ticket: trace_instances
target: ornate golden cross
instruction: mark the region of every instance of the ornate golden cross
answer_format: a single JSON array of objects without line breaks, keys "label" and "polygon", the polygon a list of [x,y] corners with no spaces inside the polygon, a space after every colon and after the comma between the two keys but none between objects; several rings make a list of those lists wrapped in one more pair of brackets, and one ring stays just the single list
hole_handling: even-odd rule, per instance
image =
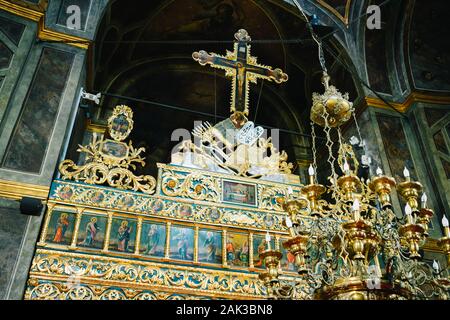
[{"label": "ornate golden cross", "polygon": [[245,29],[241,29],[235,35],[236,40],[233,53],[227,50],[226,56],[222,56],[214,53],[208,53],[205,51],[194,52],[192,56],[194,60],[198,61],[203,66],[208,64],[215,68],[226,70],[226,76],[232,78],[232,88],[231,111],[233,115],[240,114],[248,117],[249,111],[248,101],[249,99],[249,82],[257,84],[257,79],[263,79],[280,83],[286,82],[289,76],[280,69],[272,70],[272,67],[261,65],[257,63],[257,58],[250,55],[250,44],[251,38]]}]

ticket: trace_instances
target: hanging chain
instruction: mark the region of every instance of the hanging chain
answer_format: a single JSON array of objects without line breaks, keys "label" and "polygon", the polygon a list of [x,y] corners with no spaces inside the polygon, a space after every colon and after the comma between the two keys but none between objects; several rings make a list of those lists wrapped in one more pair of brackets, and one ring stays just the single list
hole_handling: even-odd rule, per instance
[{"label": "hanging chain", "polygon": [[340,150],[343,143],[342,141],[343,141],[341,130],[341,128],[339,127],[337,128],[338,136],[339,148]]},{"label": "hanging chain", "polygon": [[358,135],[360,143],[363,143],[363,141],[359,125],[354,111],[353,110],[352,115],[354,120]]},{"label": "hanging chain", "polygon": [[327,160],[330,165],[331,169],[331,174],[330,178],[332,179],[331,184],[332,193],[334,198],[337,199],[337,175],[335,169],[335,163],[336,159],[334,155],[333,154],[333,149],[334,143],[331,137],[331,128],[328,120],[329,116],[328,112],[324,106],[323,110],[323,114],[322,115],[325,121],[324,130],[326,137],[327,143],[326,141],[326,146],[328,149],[328,158]]},{"label": "hanging chain", "polygon": [[344,150],[343,149],[343,139],[341,129],[340,127],[337,128],[338,138],[338,145],[339,143],[338,150],[338,163],[340,158],[341,159],[345,162],[347,161],[346,159],[346,155]]},{"label": "hanging chain", "polygon": [[311,128],[312,144],[313,162],[313,167],[316,173],[315,178],[315,183],[317,183],[317,154],[316,143],[316,139],[315,126],[313,122],[311,122]]},{"label": "hanging chain", "polygon": [[314,31],[308,17],[305,13],[300,5],[297,1],[298,0],[293,0],[294,4],[295,4],[302,14],[307,24],[308,29],[313,39],[317,44],[318,48],[318,56],[321,67],[323,72],[327,73],[327,69],[326,66],[324,53],[321,39],[320,39]]}]

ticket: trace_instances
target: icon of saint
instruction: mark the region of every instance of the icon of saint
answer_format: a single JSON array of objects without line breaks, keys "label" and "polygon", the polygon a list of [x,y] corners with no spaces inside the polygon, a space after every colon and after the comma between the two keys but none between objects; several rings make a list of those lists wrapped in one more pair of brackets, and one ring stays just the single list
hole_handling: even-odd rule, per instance
[{"label": "icon of saint", "polygon": [[177,245],[177,249],[179,256],[180,259],[185,260],[189,260],[188,249],[188,239],[186,234],[186,230],[182,229],[179,234],[175,237],[175,240],[178,240]]},{"label": "icon of saint", "polygon": [[263,238],[257,248],[258,255],[258,259],[256,263],[254,265],[255,267],[259,267],[263,266],[263,260],[259,258],[260,254],[266,250],[266,242]]},{"label": "icon of saint", "polygon": [[63,213],[58,220],[55,234],[53,240],[53,242],[58,243],[64,242],[64,236],[66,232],[69,225],[68,215],[65,213]]},{"label": "icon of saint", "polygon": [[123,221],[120,226],[118,232],[118,251],[127,252],[128,250],[128,246],[132,230],[132,226],[128,226],[128,221]]},{"label": "icon of saint", "polygon": [[93,246],[94,241],[97,233],[100,229],[97,224],[97,218],[93,217],[90,221],[86,226],[86,235],[84,241],[80,244],[84,246],[89,246],[89,247]]},{"label": "icon of saint", "polygon": [[206,249],[206,261],[209,262],[215,262],[216,246],[216,245],[213,233],[211,232],[207,232],[207,235],[203,245]]},{"label": "icon of saint", "polygon": [[227,259],[228,261],[233,262],[235,259],[235,251],[233,243],[232,244],[231,240],[228,240],[226,245]]},{"label": "icon of saint", "polygon": [[241,251],[239,257],[242,263],[243,262],[245,265],[248,261],[249,257],[249,248],[247,240],[243,245],[241,249]]},{"label": "icon of saint", "polygon": [[153,255],[155,254],[160,240],[160,234],[157,225],[151,225],[147,235],[147,247],[146,254]]}]

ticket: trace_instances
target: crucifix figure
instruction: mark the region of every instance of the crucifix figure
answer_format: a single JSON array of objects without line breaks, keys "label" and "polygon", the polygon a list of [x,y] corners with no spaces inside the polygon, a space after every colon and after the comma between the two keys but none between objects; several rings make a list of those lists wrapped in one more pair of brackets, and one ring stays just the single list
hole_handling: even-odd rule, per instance
[{"label": "crucifix figure", "polygon": [[232,89],[231,110],[233,123],[239,128],[247,121],[246,117],[249,113],[249,86],[250,82],[256,84],[258,79],[263,79],[280,83],[288,81],[288,75],[278,68],[274,70],[268,66],[261,65],[257,63],[257,58],[250,55],[250,43],[251,39],[246,30],[242,29],[235,34],[234,52],[227,51],[226,56],[222,56],[214,53],[208,53],[205,51],[194,52],[192,56],[194,60],[198,61],[203,66],[209,64],[214,68],[226,70],[226,76],[232,78]]}]

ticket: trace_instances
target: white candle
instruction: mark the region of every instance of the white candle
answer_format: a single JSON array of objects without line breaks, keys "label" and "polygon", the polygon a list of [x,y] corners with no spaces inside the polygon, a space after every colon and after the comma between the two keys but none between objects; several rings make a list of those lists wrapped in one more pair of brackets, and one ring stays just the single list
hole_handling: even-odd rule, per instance
[{"label": "white candle", "polygon": [[403,171],[404,177],[405,177],[408,182],[410,178],[410,173],[408,169],[405,167]]},{"label": "white candle", "polygon": [[444,228],[445,236],[446,237],[450,238],[450,235],[449,222],[446,216],[444,215],[442,219],[442,224]]},{"label": "white candle", "polygon": [[265,240],[266,239],[267,246],[267,250],[270,251],[271,249],[271,237],[268,231],[266,234]]},{"label": "white candle", "polygon": [[436,260],[433,260],[433,267],[438,274],[440,270],[439,269],[439,265]]},{"label": "white candle", "polygon": [[290,235],[291,237],[295,237],[295,233],[293,228],[293,224],[292,221],[289,216],[286,216],[285,222],[287,227],[289,230]]},{"label": "white candle", "polygon": [[350,174],[350,168],[348,163],[347,162],[346,160],[343,166],[344,172],[347,176],[348,175]]},{"label": "white candle", "polygon": [[427,201],[428,199],[426,193],[424,192],[421,198],[422,206],[422,208],[427,208]]},{"label": "white candle", "polygon": [[286,224],[286,225],[288,228],[292,228],[293,224],[291,219],[289,219],[291,218],[287,216],[285,220]]},{"label": "white candle", "polygon": [[310,179],[310,183],[311,185],[314,184],[315,171],[313,166],[311,165],[310,164],[308,171]]},{"label": "white candle", "polygon": [[406,204],[405,208],[405,212],[407,220],[408,225],[409,224],[413,224],[412,213],[412,209],[410,205],[408,204]]},{"label": "white candle", "polygon": [[289,186],[287,191],[288,195],[292,195],[293,194],[293,190],[291,186]]},{"label": "white candle", "polygon": [[358,199],[355,199],[352,206],[353,216],[353,217],[355,221],[360,220],[360,204]]},{"label": "white candle", "polygon": [[381,176],[383,173],[382,169],[379,167],[378,167],[376,171],[376,174],[379,176]]}]

